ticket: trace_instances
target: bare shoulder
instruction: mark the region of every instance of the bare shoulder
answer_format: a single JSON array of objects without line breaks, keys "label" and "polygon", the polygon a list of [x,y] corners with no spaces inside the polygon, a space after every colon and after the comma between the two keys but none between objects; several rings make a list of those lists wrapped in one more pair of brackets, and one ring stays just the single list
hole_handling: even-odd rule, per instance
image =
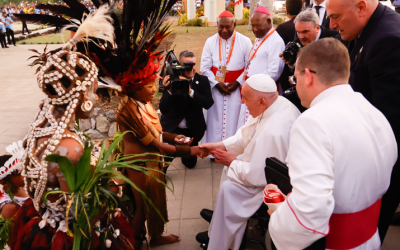
[{"label": "bare shoulder", "polygon": [[[67,157],[69,160],[75,164],[80,159],[83,154],[84,150],[84,148],[81,143],[79,143],[76,139],[70,138],[65,138],[60,141],[60,143],[57,148],[56,147],[55,154],[56,154]],[[76,133],[72,136],[77,137]]]},{"label": "bare shoulder", "polygon": [[9,204],[4,205],[2,209],[1,215],[6,219],[8,219],[14,217],[17,212],[19,208],[19,206],[13,203],[9,203]]}]

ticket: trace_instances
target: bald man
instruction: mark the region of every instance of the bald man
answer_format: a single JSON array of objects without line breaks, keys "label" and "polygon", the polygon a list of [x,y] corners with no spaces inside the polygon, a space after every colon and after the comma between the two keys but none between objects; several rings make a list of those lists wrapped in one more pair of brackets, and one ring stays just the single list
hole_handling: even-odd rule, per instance
[{"label": "bald man", "polygon": [[[244,72],[244,80],[256,74],[265,74],[272,78],[274,81],[278,81],[284,69],[284,64],[278,55],[283,52],[285,48],[285,44],[283,40],[276,30],[273,28],[272,23],[271,15],[267,8],[261,6],[255,10],[251,18],[251,27],[256,38],[252,48],[246,59],[246,68]],[[245,105],[242,105],[240,118],[244,117],[246,119],[239,120],[238,128],[239,127],[243,126],[249,117],[249,112]]]},{"label": "bald man", "polygon": [[289,136],[292,125],[300,114],[299,110],[287,99],[278,95],[277,88],[274,80],[265,74],[257,74],[247,80],[242,89],[242,102],[247,106],[251,116],[245,125],[239,129],[235,135],[221,142],[216,143],[204,144],[200,146],[209,150],[216,159],[216,162],[221,163],[225,166],[216,203],[209,230],[208,232],[199,233],[196,238],[201,243],[208,245],[208,250],[239,250],[248,219],[260,208],[262,201],[262,190],[267,183],[264,172],[265,158],[272,157],[284,160],[289,146]]},{"label": "bald man", "polygon": [[218,142],[227,138],[235,134],[238,128],[237,126],[241,107],[240,94],[240,88],[244,82],[243,73],[245,66],[246,58],[251,48],[251,40],[235,30],[236,24],[233,14],[229,11],[225,11],[220,14],[218,21],[218,33],[207,39],[203,51],[201,59],[201,71],[203,75],[207,76],[210,82],[212,95],[215,104],[207,111],[207,128],[206,135],[202,142]]},{"label": "bald man", "polygon": [[387,191],[393,165],[397,159],[397,144],[389,123],[382,113],[374,107],[359,93],[354,92],[348,82],[350,71],[349,56],[346,47],[334,38],[325,38],[312,43],[301,50],[298,57],[295,73],[297,80],[296,88],[302,105],[308,109],[295,122],[291,131],[289,149],[286,161],[289,171],[290,181],[293,187],[285,202],[272,213],[269,223],[269,231],[276,248],[280,250],[304,249],[320,239],[326,236],[326,249],[380,250],[380,241],[378,231],[378,222],[382,195]]},{"label": "bald man", "polygon": [[[400,57],[400,15],[391,9],[380,4],[378,0],[327,0],[327,11],[328,15],[331,19],[331,29],[335,28],[340,32],[342,40],[349,41],[349,49],[351,65],[351,73],[349,82],[354,90],[363,94],[368,101],[369,101],[383,113],[389,121],[396,137],[398,145],[400,141],[400,69],[399,65]],[[391,220],[399,204],[400,198],[400,162],[397,162],[393,169],[389,189],[382,199],[382,203],[379,224],[379,232],[382,242],[384,239]]]}]

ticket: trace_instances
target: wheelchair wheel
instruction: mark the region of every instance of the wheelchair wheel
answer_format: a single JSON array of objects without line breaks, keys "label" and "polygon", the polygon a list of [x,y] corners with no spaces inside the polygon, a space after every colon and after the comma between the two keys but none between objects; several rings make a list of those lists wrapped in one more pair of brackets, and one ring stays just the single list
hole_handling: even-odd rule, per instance
[{"label": "wheelchair wheel", "polygon": [[265,245],[267,250],[277,250],[277,249],[274,244],[270,235],[269,230],[269,228],[266,232],[265,237]]}]

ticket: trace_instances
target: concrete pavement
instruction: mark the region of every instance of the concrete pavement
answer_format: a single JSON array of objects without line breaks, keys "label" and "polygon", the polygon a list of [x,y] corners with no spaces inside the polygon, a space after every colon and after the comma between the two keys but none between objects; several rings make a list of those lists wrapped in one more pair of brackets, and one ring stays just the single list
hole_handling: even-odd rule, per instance
[{"label": "concrete pavement", "polygon": [[[179,159],[175,159],[168,172],[175,186],[174,194],[167,190],[169,218],[170,222],[166,225],[166,233],[172,233],[180,236],[181,242],[176,244],[158,247],[159,250],[201,250],[195,239],[196,234],[207,229],[208,224],[198,215],[202,208],[213,209],[217,195],[222,166],[207,159],[200,159],[195,169],[187,169],[181,164]],[[27,132],[30,123],[38,110],[38,104],[44,97],[36,83],[35,69],[28,66],[27,58],[34,54],[27,49],[36,49],[43,52],[44,45],[21,45],[7,49],[0,49],[0,154],[5,153],[5,147],[11,143],[23,138]],[[400,249],[400,226],[391,226],[382,248],[384,250],[395,250]],[[61,45],[49,45],[48,49],[55,49]],[[248,246],[249,250],[262,249],[255,246]],[[145,243],[142,249],[146,249]]]}]

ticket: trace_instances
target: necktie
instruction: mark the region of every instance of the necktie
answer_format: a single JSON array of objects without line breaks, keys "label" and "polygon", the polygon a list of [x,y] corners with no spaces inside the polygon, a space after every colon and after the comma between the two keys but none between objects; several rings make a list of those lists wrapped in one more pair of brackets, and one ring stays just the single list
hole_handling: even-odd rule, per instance
[{"label": "necktie", "polygon": [[192,86],[193,80],[192,78],[189,82],[190,86],[191,88]]},{"label": "necktie", "polygon": [[320,17],[320,9],[323,7],[319,6],[316,6],[314,7],[317,13],[318,17]]}]

